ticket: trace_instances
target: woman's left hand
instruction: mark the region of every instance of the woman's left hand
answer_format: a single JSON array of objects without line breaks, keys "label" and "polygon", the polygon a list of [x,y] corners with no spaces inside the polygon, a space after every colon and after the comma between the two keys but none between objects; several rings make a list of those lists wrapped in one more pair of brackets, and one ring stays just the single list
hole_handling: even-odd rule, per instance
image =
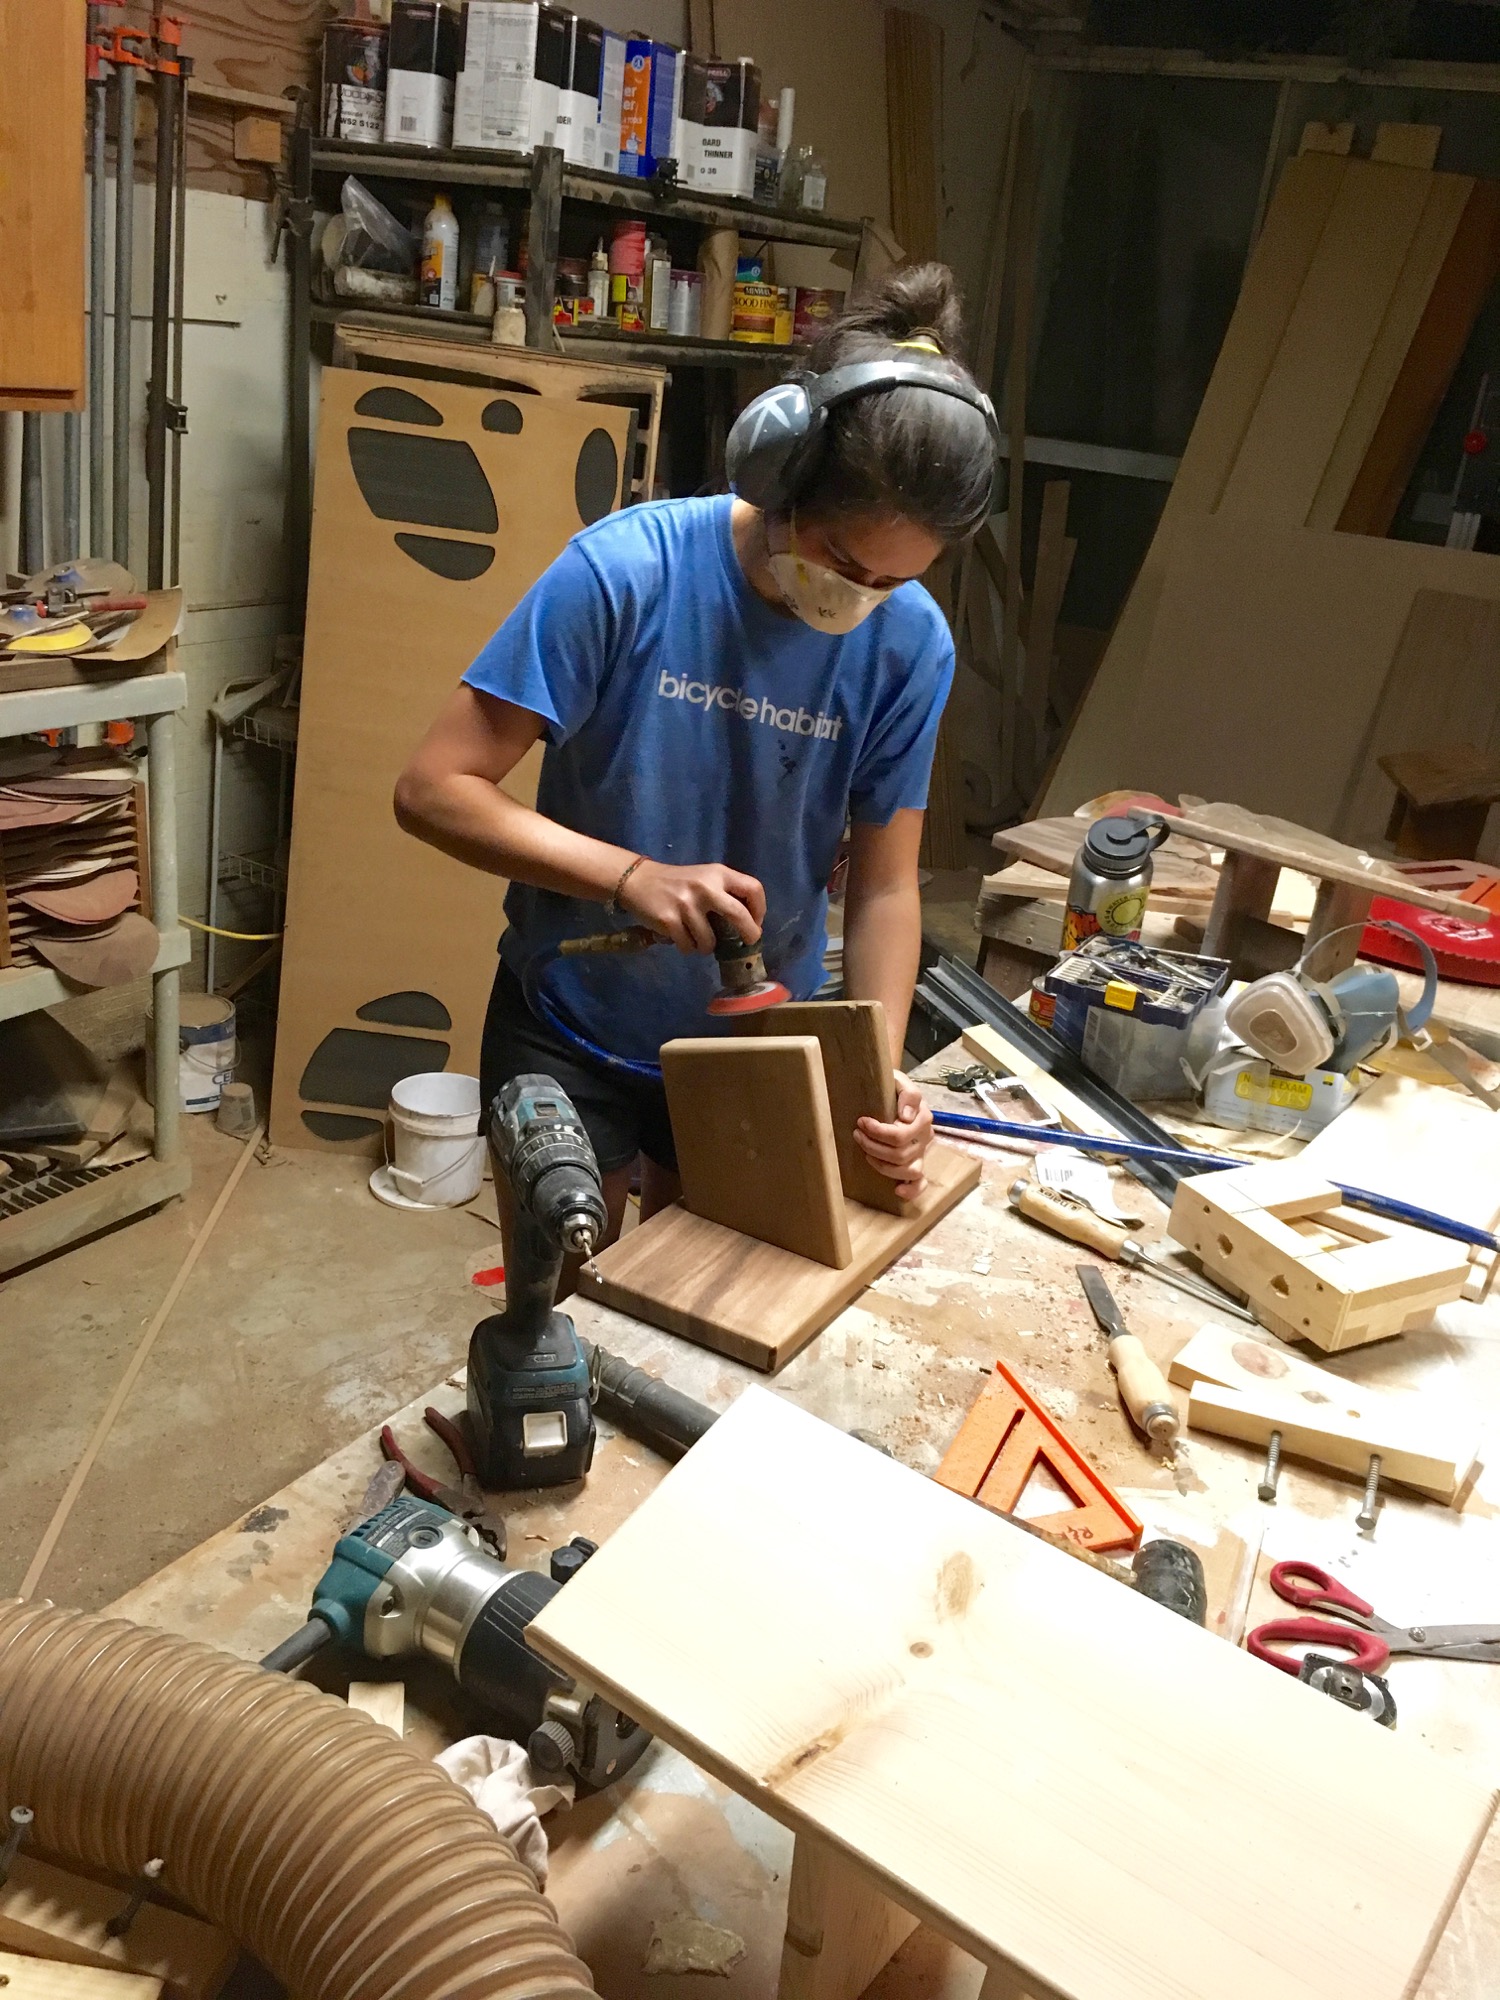
[{"label": "woman's left hand", "polygon": [[898,1195],[911,1200],[921,1193],[926,1182],[921,1162],[934,1137],[933,1117],[919,1089],[900,1071],[895,1073],[897,1088],[896,1119],[887,1123],[867,1117],[858,1120],[855,1139],[876,1169],[896,1182]]}]

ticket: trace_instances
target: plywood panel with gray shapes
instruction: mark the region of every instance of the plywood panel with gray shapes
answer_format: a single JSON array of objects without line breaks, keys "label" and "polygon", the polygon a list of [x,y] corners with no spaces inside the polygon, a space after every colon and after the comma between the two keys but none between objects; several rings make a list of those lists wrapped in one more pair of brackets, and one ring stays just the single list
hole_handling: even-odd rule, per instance
[{"label": "plywood panel with gray shapes", "polygon": [[[610,405],[503,395],[481,388],[330,368],[323,376],[293,836],[272,1118],[276,1142],[378,1153],[389,1087],[403,1075],[429,1069],[477,1070],[479,1039],[503,918],[504,881],[465,867],[401,833],[392,814],[392,789],[402,766],[475,655],[574,532],[621,504],[632,411]],[[533,798],[539,754],[534,752],[506,784],[515,797]]]}]

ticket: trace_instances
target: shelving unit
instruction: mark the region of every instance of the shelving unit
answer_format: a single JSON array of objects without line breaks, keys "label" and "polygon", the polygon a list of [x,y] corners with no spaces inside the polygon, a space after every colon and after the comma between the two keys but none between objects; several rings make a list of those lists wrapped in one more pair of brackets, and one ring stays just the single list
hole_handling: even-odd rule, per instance
[{"label": "shelving unit", "polygon": [[[783,363],[798,351],[793,348],[682,336],[554,328],[551,309],[564,204],[578,204],[710,229],[733,228],[749,241],[794,244],[845,253],[852,261],[851,289],[859,284],[874,246],[870,222],[769,210],[746,200],[718,198],[567,165],[557,148],[540,148],[532,155],[353,144],[323,140],[301,132],[293,152],[294,187],[310,218],[315,175],[401,183],[417,187],[466,187],[529,191],[527,314],[527,347],[586,358],[602,349],[654,365],[728,368]],[[336,326],[355,313],[429,330],[438,322],[449,338],[488,342],[489,321],[463,311],[444,312],[416,306],[383,308],[368,301],[350,301],[347,306],[307,302],[310,323]]]},{"label": "shelving unit", "polygon": [[[175,799],[175,716],[187,703],[185,676],[170,670],[92,685],[0,694],[0,741],[50,730],[121,720],[145,721],[149,775],[148,806],[152,875],[152,912],[161,939],[152,972],[155,1071],[158,1077],[176,1083],[179,1030],[179,969],[190,957],[189,933],[178,922],[177,847]],[[8,1271],[148,1209],[186,1190],[192,1177],[182,1141],[177,1091],[173,1087],[157,1090],[153,1157],[118,1167],[59,1169],[25,1185],[0,1213],[0,1272]],[[50,970],[26,966],[0,970],[0,1020],[7,1020],[75,998],[79,990]]]}]

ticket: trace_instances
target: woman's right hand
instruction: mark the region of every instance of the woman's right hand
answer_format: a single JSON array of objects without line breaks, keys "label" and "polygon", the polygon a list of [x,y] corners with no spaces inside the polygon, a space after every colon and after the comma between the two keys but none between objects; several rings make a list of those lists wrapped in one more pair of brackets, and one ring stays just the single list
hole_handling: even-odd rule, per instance
[{"label": "woman's right hand", "polygon": [[709,919],[711,911],[727,920],[747,944],[758,941],[765,916],[765,894],[758,879],[720,864],[674,866],[647,859],[631,872],[619,896],[619,906],[670,939],[682,953],[712,953],[716,941]]}]

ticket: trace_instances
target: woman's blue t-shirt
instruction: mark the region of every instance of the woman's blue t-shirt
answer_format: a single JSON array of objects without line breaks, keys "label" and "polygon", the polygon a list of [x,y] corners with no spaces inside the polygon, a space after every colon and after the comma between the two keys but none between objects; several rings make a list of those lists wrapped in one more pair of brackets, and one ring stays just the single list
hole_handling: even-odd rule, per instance
[{"label": "woman's blue t-shirt", "polygon": [[[725,497],[645,503],[608,516],[576,536],[490,640],[463,678],[469,685],[540,715],[546,727],[538,810],[568,827],[668,864],[722,863],[758,877],[767,897],[764,951],[769,969],[798,997],[810,996],[822,982],[827,887],[847,818],[882,826],[900,809],[924,807],[937,728],[953,672],[953,644],[939,608],[918,582],[904,584],[850,635],[826,636],[768,606],[747,583],[731,541],[731,499]],[[713,1031],[704,1010],[718,983],[713,960],[663,946],[642,954],[554,958],[557,942],[607,927],[598,904],[516,884],[509,889],[501,956],[531,992],[537,982],[551,1007],[592,1041],[624,1057],[653,1061],[664,1039]]]}]

